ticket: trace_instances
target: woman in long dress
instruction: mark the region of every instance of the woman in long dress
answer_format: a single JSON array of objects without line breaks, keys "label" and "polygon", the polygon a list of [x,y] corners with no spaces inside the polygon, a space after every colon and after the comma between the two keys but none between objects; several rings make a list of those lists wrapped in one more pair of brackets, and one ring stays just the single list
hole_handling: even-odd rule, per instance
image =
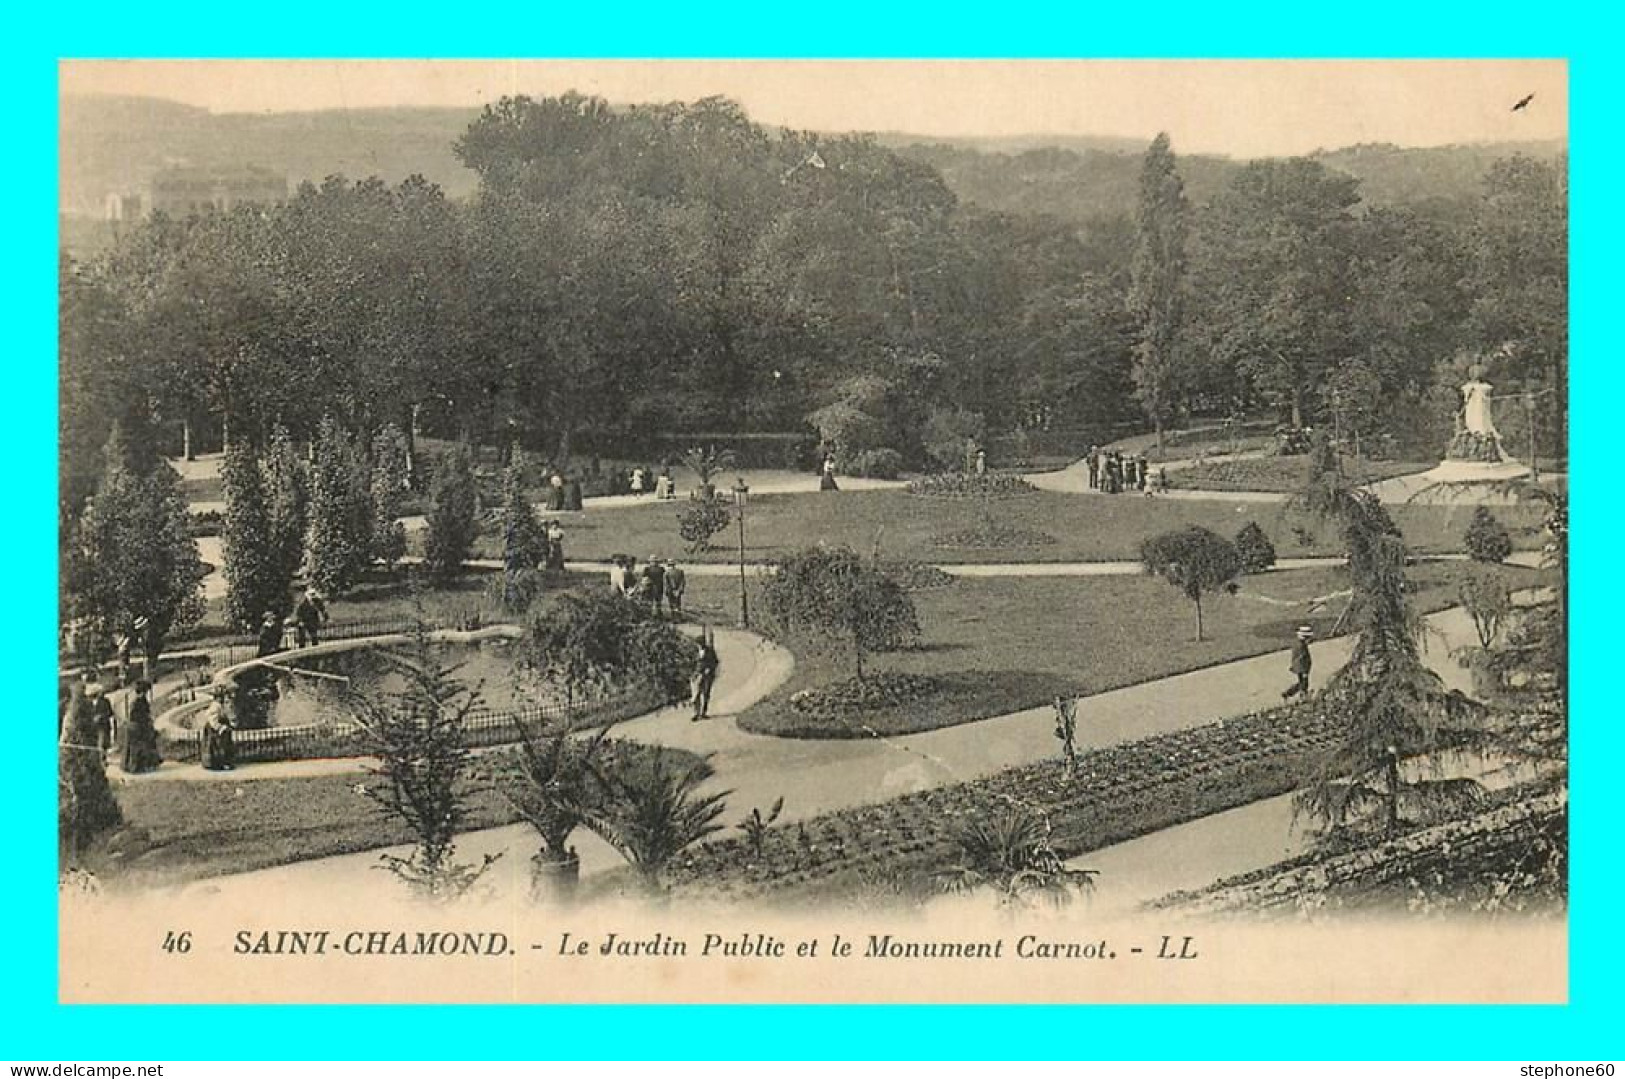
[{"label": "woman in long dress", "polygon": [[161,761],[148,693],[152,690],[150,682],[142,678],[136,682],[124,730],[122,769],[127,773],[151,772],[160,766]]},{"label": "woman in long dress", "polygon": [[226,708],[225,699],[230,690],[225,686],[216,686],[213,690],[214,698],[205,713],[205,723],[201,731],[200,752],[202,767],[207,770],[230,770],[234,768],[235,750],[232,732],[233,728]]}]

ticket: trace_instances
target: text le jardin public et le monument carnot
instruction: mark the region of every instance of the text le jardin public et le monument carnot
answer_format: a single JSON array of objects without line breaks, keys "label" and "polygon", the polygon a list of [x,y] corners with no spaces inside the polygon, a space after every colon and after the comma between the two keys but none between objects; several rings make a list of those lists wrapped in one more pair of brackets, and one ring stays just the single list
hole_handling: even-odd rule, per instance
[{"label": "text le jardin public et le monument carnot", "polygon": [[[489,958],[512,956],[526,950],[535,958],[574,962],[662,959],[735,960],[852,959],[875,960],[1064,960],[1107,961],[1125,959],[1188,961],[1200,958],[1199,944],[1193,936],[1149,934],[1142,940],[1113,941],[1106,938],[1023,933],[987,937],[917,938],[886,932],[781,936],[773,933],[746,931],[627,934],[611,930],[591,935],[568,929],[540,935],[534,941],[516,942],[503,931],[426,931],[387,929],[244,928],[235,932],[230,949],[237,956],[415,956]],[[191,952],[191,933],[169,932],[161,947],[168,952]]]}]

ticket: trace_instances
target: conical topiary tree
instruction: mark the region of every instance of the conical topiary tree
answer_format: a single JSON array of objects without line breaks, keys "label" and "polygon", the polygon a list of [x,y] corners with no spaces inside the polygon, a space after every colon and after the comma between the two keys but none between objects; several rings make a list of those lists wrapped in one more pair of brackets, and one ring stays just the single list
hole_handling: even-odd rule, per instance
[{"label": "conical topiary tree", "polygon": [[1234,542],[1240,560],[1243,573],[1252,574],[1265,572],[1274,566],[1277,557],[1276,552],[1268,536],[1256,521],[1249,521],[1238,533]]},{"label": "conical topiary tree", "polygon": [[229,619],[238,627],[257,625],[265,610],[284,618],[291,607],[292,570],[278,554],[261,466],[247,442],[239,439],[226,452],[220,469],[226,505],[222,536]]},{"label": "conical topiary tree", "polygon": [[1464,541],[1468,554],[1474,561],[1493,564],[1503,562],[1512,553],[1512,542],[1507,530],[1487,507],[1481,505],[1476,508],[1465,534]]},{"label": "conical topiary tree", "polygon": [[354,438],[329,416],[320,423],[311,470],[307,564],[311,583],[328,594],[341,594],[354,585],[371,561],[374,533],[371,476],[364,457]]},{"label": "conical topiary tree", "polygon": [[[287,430],[279,425],[272,432],[260,462],[267,518],[267,557],[275,568],[281,594],[286,595],[289,584],[299,572],[305,556],[305,538],[307,526],[308,492],[304,465]],[[271,608],[280,616],[287,615],[281,600]],[[260,612],[252,612],[251,617],[258,619]]]},{"label": "conical topiary tree", "polygon": [[455,446],[437,462],[431,486],[425,561],[431,573],[442,581],[454,575],[468,556],[477,532],[477,492],[468,448],[460,444]]},{"label": "conical topiary tree", "polygon": [[373,559],[392,567],[406,552],[406,530],[400,519],[402,499],[409,486],[409,450],[405,434],[394,424],[387,424],[376,435],[373,442],[371,484],[373,533],[370,553]]}]

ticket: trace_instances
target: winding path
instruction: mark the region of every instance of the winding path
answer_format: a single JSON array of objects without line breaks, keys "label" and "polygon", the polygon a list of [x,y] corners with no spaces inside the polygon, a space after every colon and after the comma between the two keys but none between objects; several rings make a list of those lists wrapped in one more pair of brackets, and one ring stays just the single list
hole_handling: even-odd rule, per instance
[{"label": "winding path", "polygon": [[[733,825],[750,811],[784,797],[783,822],[983,776],[1054,755],[1053,713],[1047,706],[906,737],[847,740],[796,740],[757,735],[740,730],[732,717],[785,682],[794,666],[789,654],[741,630],[717,631],[722,664],[713,720],[691,723],[685,709],[672,708],[617,725],[617,736],[709,754],[716,771],[713,788],[730,791],[726,821]],[[1097,748],[1270,707],[1289,680],[1286,651],[1218,665],[1084,698],[1078,712],[1078,748]],[[185,894],[275,894],[276,888],[353,897],[400,885],[375,871],[381,851],[368,851],[195,882],[181,887]],[[458,840],[459,858],[472,859],[487,853],[503,854],[486,885],[502,899],[522,897],[527,886],[528,860],[536,845],[528,825],[511,825],[467,834]],[[1470,620],[1460,609],[1429,616],[1428,661],[1452,687],[1466,689],[1468,676],[1449,656],[1450,650],[1473,639]],[[620,867],[622,859],[589,833],[576,834],[584,876]],[[1315,651],[1317,685],[1344,664],[1352,644],[1350,637],[1320,642]],[[253,782],[252,769],[234,774],[238,782]]]}]

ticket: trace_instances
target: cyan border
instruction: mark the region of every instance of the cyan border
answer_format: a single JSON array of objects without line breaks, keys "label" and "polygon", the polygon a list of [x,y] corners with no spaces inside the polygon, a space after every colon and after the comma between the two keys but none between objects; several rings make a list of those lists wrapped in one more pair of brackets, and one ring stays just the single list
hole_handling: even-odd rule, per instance
[{"label": "cyan border", "polygon": [[[0,430],[10,474],[12,526],[0,533],[12,571],[4,654],[11,662],[11,762],[0,795],[13,842],[1,922],[0,1057],[12,1059],[498,1058],[576,1057],[1439,1058],[1569,1059],[1617,1055],[1614,911],[1622,895],[1618,851],[1620,730],[1608,701],[1615,588],[1601,557],[1617,519],[1596,485],[1606,474],[1621,360],[1611,271],[1620,233],[1615,222],[1619,58],[1606,19],[1525,3],[1369,4],[881,5],[843,2],[814,4],[596,5],[486,9],[396,2],[373,9],[327,4],[225,5],[76,3],[58,12],[22,9],[8,16],[4,71],[12,90],[11,255],[5,266],[10,351]],[[1565,1007],[505,1007],[58,1007],[52,830],[54,688],[38,673],[53,668],[55,471],[56,65],[57,57],[408,56],[526,56],[846,57],[1567,57],[1571,66],[1573,429],[1574,706],[1571,1003]]]}]

